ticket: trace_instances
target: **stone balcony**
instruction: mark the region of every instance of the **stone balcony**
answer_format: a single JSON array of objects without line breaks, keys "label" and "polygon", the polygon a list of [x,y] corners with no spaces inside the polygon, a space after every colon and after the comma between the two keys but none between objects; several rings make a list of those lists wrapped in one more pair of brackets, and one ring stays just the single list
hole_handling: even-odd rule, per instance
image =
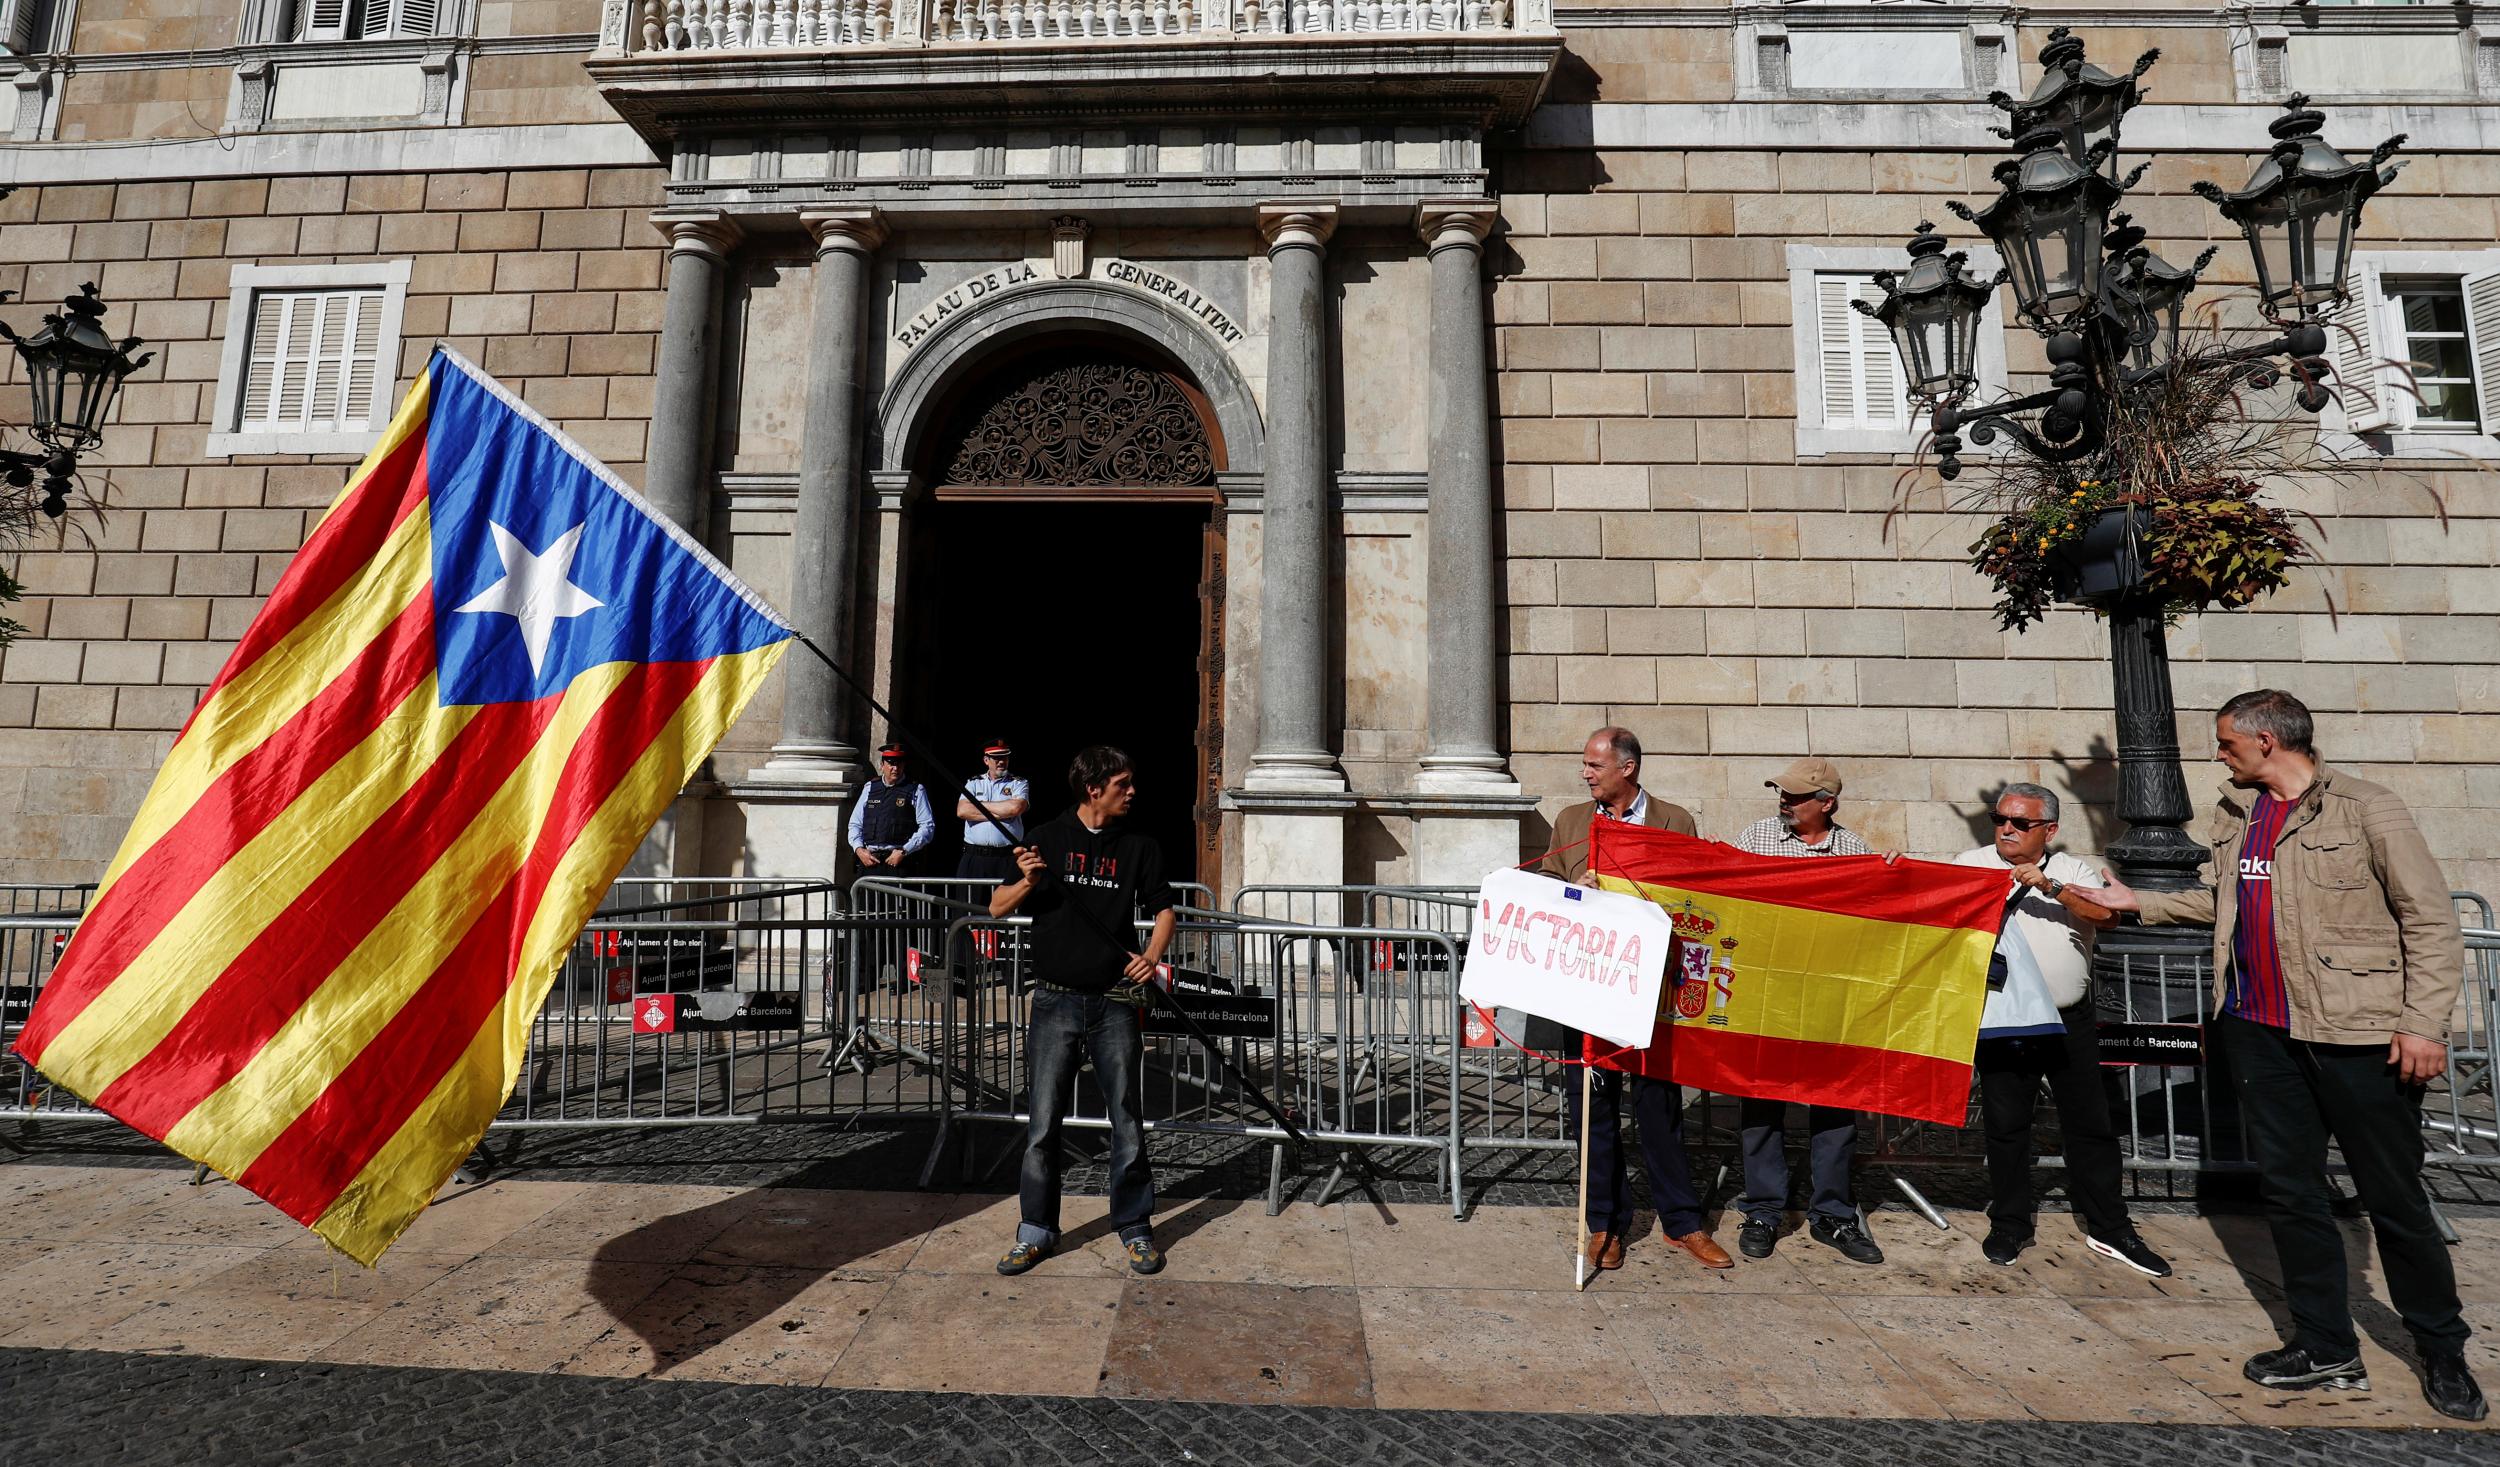
[{"label": "stone balcony", "polygon": [[607,0],[599,46],[586,66],[617,113],[659,144],[774,128],[898,125],[1080,125],[1127,121],[1378,119],[1479,130],[1521,124],[1541,94],[1561,49],[1549,0]]}]

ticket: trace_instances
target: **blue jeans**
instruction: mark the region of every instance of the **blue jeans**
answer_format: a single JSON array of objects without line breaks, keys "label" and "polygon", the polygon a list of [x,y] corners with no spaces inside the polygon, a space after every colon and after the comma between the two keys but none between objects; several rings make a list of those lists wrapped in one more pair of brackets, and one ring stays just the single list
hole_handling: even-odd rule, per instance
[{"label": "blue jeans", "polygon": [[1138,1012],[1133,1006],[1107,998],[1037,988],[1031,993],[1027,1047],[1030,1117],[1027,1148],[1021,1169],[1019,1240],[1049,1246],[1057,1242],[1061,1194],[1060,1132],[1072,1104],[1075,1078],[1080,1062],[1090,1057],[1111,1128],[1110,1217],[1123,1242],[1151,1235],[1154,1191],[1136,1099],[1141,1049]]}]

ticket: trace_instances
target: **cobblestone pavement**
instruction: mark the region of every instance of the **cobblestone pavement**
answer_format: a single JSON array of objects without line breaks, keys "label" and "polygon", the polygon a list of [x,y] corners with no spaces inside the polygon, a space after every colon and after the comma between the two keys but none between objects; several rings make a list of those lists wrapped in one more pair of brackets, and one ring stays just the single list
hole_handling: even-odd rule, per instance
[{"label": "cobblestone pavement", "polygon": [[1214,1467],[1443,1464],[1605,1463],[1780,1467],[1799,1462],[1884,1462],[1893,1467],[2031,1467],[2048,1462],[2076,1467],[2449,1467],[2500,1462],[2500,1439],[2472,1434],[2324,1429],[2204,1428],[2034,1422],[1918,1422],[1717,1416],[1661,1417],[1229,1406],[1198,1403],[759,1387],[470,1371],[170,1358],[81,1351],[0,1350],[0,1396],[12,1404],[0,1461],[61,1467],[200,1467],[204,1464],[530,1464],[729,1463],[931,1467],[935,1464],[1207,1463]]}]

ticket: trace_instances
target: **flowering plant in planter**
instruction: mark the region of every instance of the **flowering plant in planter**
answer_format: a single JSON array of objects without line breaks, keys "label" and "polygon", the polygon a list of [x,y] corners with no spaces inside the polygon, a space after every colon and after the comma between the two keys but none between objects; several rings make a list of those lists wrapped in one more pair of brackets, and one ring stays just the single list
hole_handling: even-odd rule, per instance
[{"label": "flowering plant in planter", "polygon": [[2060,465],[2015,455],[1999,465],[1987,487],[1962,506],[1992,511],[1995,517],[1969,549],[1971,564],[1994,584],[1999,624],[2016,630],[2040,619],[2056,601],[2077,601],[2103,609],[2120,596],[2154,601],[2171,617],[2189,611],[2238,609],[2280,588],[2312,554],[2297,522],[2308,516],[2268,500],[2268,484],[2294,476],[2334,476],[2338,466],[2305,423],[2284,421],[2250,401],[2251,377],[2226,346],[2210,339],[2182,349],[2166,368],[2114,398],[2110,430],[2100,448],[2081,460]]}]

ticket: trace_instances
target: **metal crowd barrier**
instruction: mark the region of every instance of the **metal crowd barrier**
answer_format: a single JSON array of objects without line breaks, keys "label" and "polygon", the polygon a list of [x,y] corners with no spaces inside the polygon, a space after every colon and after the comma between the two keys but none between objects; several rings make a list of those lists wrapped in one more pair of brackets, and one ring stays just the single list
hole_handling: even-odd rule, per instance
[{"label": "metal crowd barrier", "polygon": [[839,1010],[826,976],[846,927],[842,893],[830,884],[742,878],[632,878],[618,882],[574,943],[529,1031],[520,1079],[493,1127],[508,1130],[596,1126],[719,1124],[832,1113],[813,1055],[832,1032]]},{"label": "metal crowd barrier", "polygon": [[[1251,1008],[1273,1004],[1274,1025],[1210,1025],[1227,1061],[1219,1070],[1199,1043],[1157,1010],[1146,1011],[1138,1106],[1148,1131],[1246,1137],[1270,1141],[1269,1210],[1282,1210],[1284,1132],[1239,1084],[1244,1077],[1275,1101],[1315,1143],[1340,1150],[1337,1167],[1320,1190],[1321,1201],[1333,1195],[1351,1148],[1387,1147],[1434,1151],[1455,1215],[1465,1212],[1456,1065],[1458,947],[1445,932],[1260,922],[1227,912],[1184,908],[1170,956],[1177,966],[1217,980]],[[949,925],[944,945],[942,1023],[950,1027],[943,1048],[954,1060],[947,1092],[965,1099],[945,1111],[924,1176],[954,1143],[961,1172],[992,1174],[1021,1152],[1020,1135],[983,1167],[973,1126],[1026,1128],[1031,1118],[1021,1001],[1027,992],[1029,918],[993,919],[984,912],[961,912]],[[1099,1088],[1080,1075],[1070,1127],[1107,1129]]]},{"label": "metal crowd barrier", "polygon": [[[934,877],[861,879],[851,887],[745,878],[627,878],[617,883],[570,952],[530,1033],[521,1080],[495,1124],[499,1129],[913,1118],[938,1123],[922,1178],[930,1179],[951,1147],[963,1172],[997,1171],[1017,1148],[983,1159],[978,1133],[1029,1123],[1023,1052],[1029,921],[988,917],[987,882]],[[1355,886],[1249,888],[1234,911],[1184,907],[1171,959],[1277,1005],[1274,1032],[1225,1035],[1227,1062],[1270,1094],[1321,1146],[1431,1150],[1455,1211],[1463,1213],[1469,1180],[1513,1154],[1573,1150],[1564,1119],[1569,1068],[1516,1046],[1523,1032],[1491,1033],[1455,991],[1474,902],[1455,889]],[[2176,1196],[2202,1175],[2248,1169],[2235,1102],[2214,1066],[2152,1063],[2107,1071],[2126,1167]],[[2500,1169],[2494,1038],[2500,1031],[2500,932],[2483,897],[2457,893],[2468,958],[2445,1079],[2428,1090],[2422,1114],[2429,1165]],[[2094,981],[2105,1021],[2196,1025],[2210,997],[2209,946],[2122,928],[2100,941]],[[1150,1129],[1281,1141],[1284,1133],[1186,1037],[1160,1032],[1147,1042],[1141,1105]],[[15,1036],[77,923],[92,887],[0,886],[0,1048]],[[1976,1105],[1963,1129],[1877,1118],[1866,1127],[1866,1155],[1914,1207],[1941,1221],[1901,1170],[1983,1161]],[[0,1117],[104,1120],[13,1059],[0,1058]],[[1733,1161],[1738,1132],[1733,1098],[1688,1092],[1687,1144]],[[1104,1127],[1098,1092],[1083,1082],[1072,1126]],[[2042,1107],[2037,1161],[2060,1165],[2052,1112]],[[1271,1153],[1270,1206],[1282,1199],[1281,1145]],[[1333,907],[1346,921],[1309,921]]]}]

